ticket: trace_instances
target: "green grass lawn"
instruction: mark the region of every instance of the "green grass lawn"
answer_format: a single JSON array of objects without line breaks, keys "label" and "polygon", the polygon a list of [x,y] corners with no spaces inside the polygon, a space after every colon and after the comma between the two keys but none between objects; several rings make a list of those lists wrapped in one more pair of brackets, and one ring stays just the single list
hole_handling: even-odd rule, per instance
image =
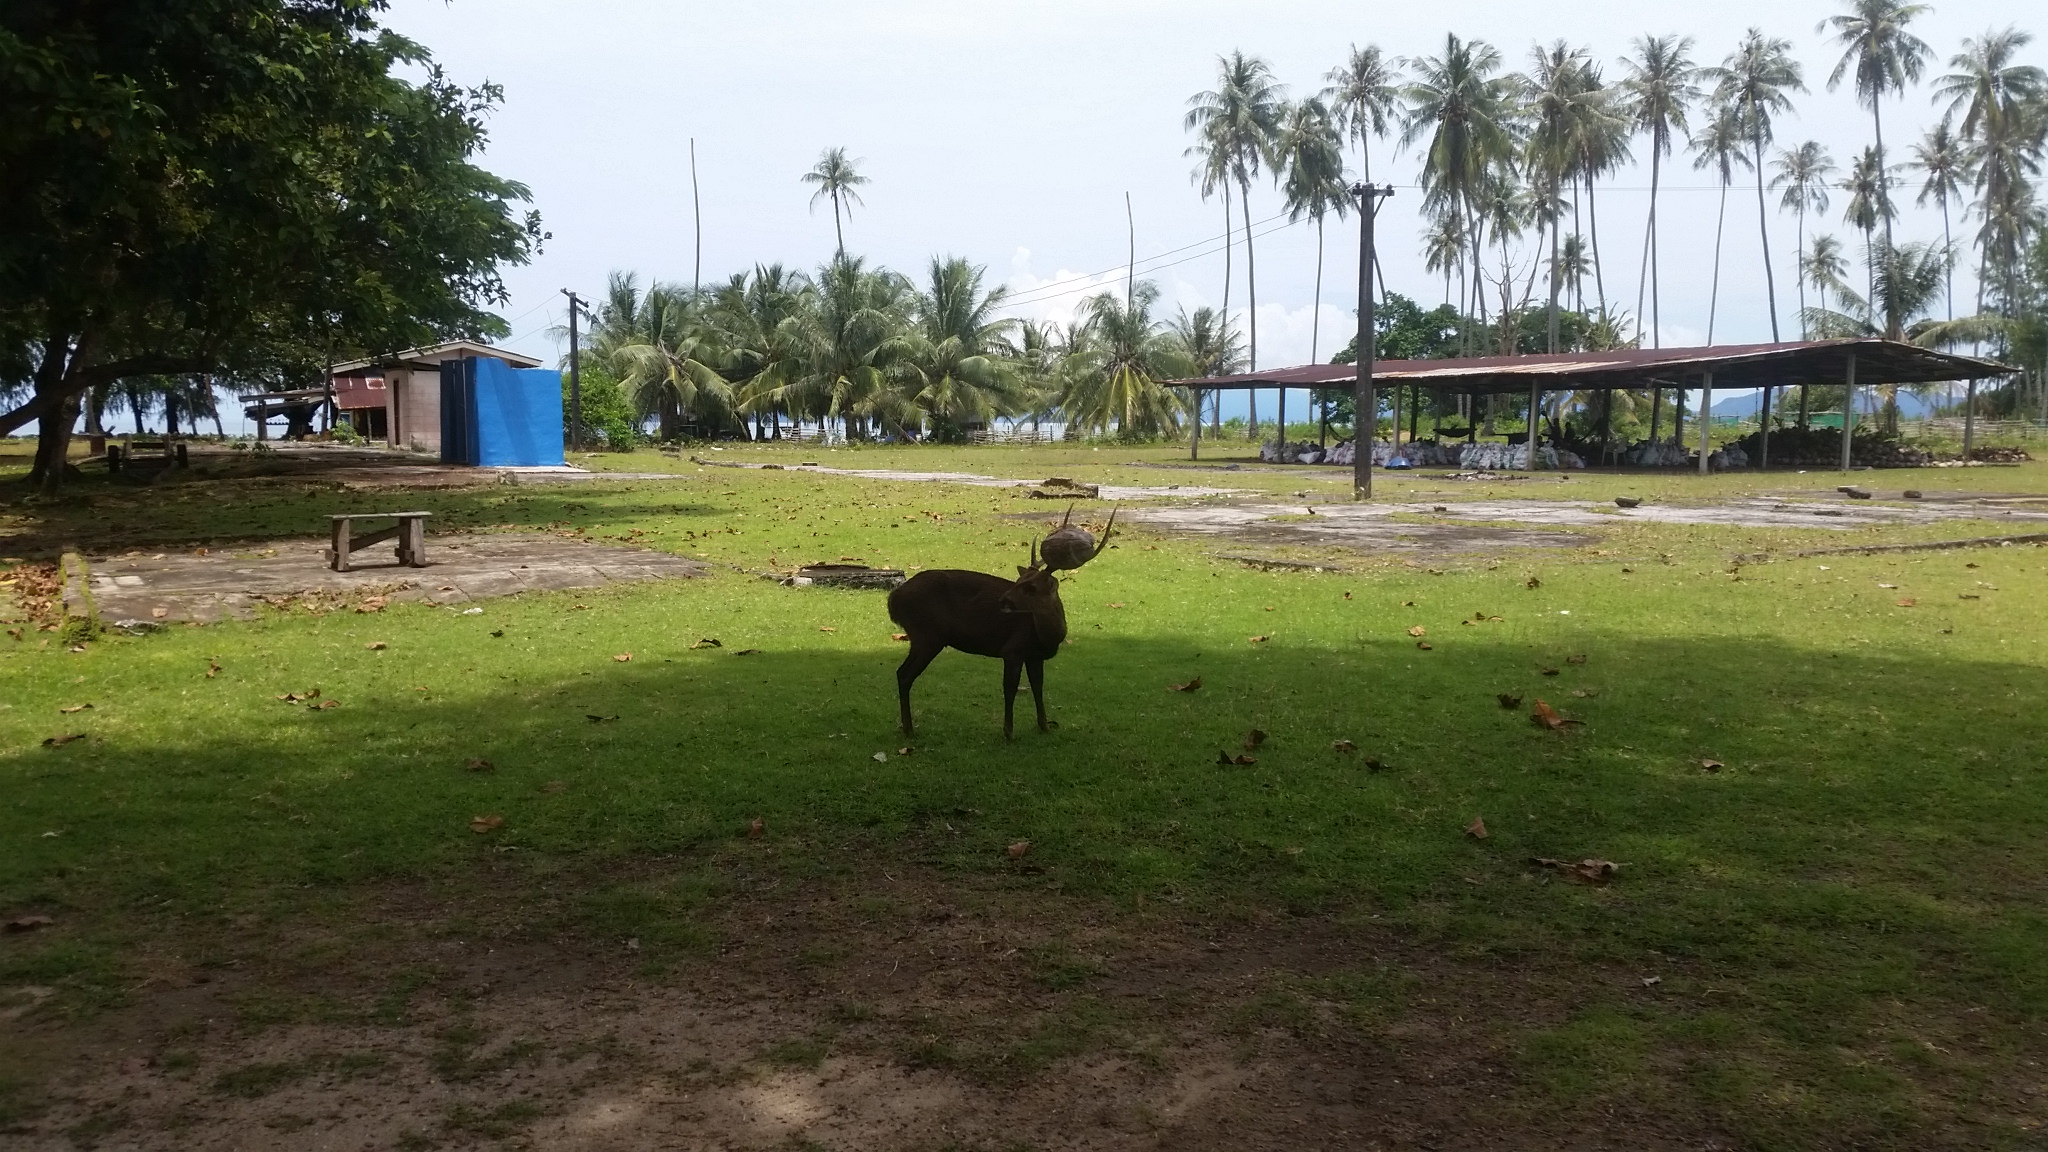
[{"label": "green grass lawn", "polygon": [[[537,886],[606,860],[717,860],[761,817],[794,877],[826,869],[846,845],[915,857],[961,878],[1014,873],[1005,845],[1030,840],[1031,882],[1103,915],[1375,917],[1460,964],[1594,974],[1558,1024],[1499,1027],[1535,1094],[1559,1107],[1704,1113],[1759,1147],[1917,1146],[1957,1138],[2008,1148],[2036,1139],[2048,993],[2048,719],[2040,683],[2048,652],[2047,554],[2034,546],[1801,559],[1731,568],[1732,554],[2015,530],[1995,521],[1846,533],[1618,525],[1596,548],[1404,560],[1354,556],[1350,572],[1264,572],[1211,556],[1217,543],[1130,532],[1063,587],[1073,641],[1046,670],[1054,732],[1001,739],[998,664],[949,652],[919,681],[913,751],[894,729],[896,644],[879,593],[782,588],[759,573],[817,559],[1007,571],[1048,509],[1001,490],[712,468],[644,452],[596,466],[683,472],[680,480],[410,493],[444,527],[548,527],[705,557],[706,579],[485,601],[480,615],[405,604],[378,613],[279,611],[257,621],[99,639],[77,654],[33,631],[0,646],[0,911],[51,915],[54,928],[0,941],[0,983],[58,987],[41,1011],[53,1020],[121,1003],[137,953],[154,933],[217,931],[254,912],[281,917],[383,882],[508,867]],[[136,546],[314,532],[343,497],[313,482],[246,480],[138,491],[87,487],[53,505],[5,495],[0,525],[38,546],[65,537]],[[779,449],[733,446],[718,457],[1236,487],[1340,498],[1341,476],[1133,468],[1177,458],[1165,449]],[[1837,482],[1821,473],[1766,478],[1606,476],[1468,486],[1426,477],[1388,478],[1394,495],[1699,498]],[[609,880],[579,893],[584,925],[687,953],[710,890]],[[1858,474],[1870,485],[2048,492],[2048,468]],[[1528,863],[1534,856],[1619,862],[1604,888],[1554,880]],[[1529,721],[1538,697],[1578,724],[1553,732]],[[1255,727],[1268,734],[1251,764],[1221,765]],[[277,699],[317,689],[329,710]],[[1626,991],[1655,976],[1654,1001]]]}]

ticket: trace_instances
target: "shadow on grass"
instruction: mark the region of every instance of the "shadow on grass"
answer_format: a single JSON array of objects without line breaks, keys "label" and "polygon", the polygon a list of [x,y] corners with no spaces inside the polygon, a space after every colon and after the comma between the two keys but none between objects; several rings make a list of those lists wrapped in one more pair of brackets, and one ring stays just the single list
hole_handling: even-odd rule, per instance
[{"label": "shadow on grass", "polygon": [[[549,652],[486,647],[337,671],[320,686],[343,706],[323,713],[277,702],[264,678],[167,689],[151,704],[190,723],[111,723],[76,745],[0,752],[10,802],[0,820],[0,901],[60,912],[59,931],[0,943],[0,982],[109,984],[108,941],[133,938],[126,916],[215,916],[395,877],[432,877],[487,859],[544,878],[658,858],[702,862],[746,847],[756,818],[776,869],[825,874],[890,854],[960,873],[1003,875],[1093,901],[1162,903],[1201,918],[1261,910],[1382,916],[1457,959],[1510,967],[1650,973],[1684,1004],[1646,1016],[1589,987],[1587,1015],[1528,1038],[1523,1056],[1553,1093],[1583,1097],[1669,1050],[1699,1062],[1696,1094],[1752,1102],[1759,1077],[1799,1079],[1828,1116],[1890,1115],[1904,1082],[1848,1070],[1904,1003],[1918,1026],[2010,1054],[2039,1045],[2021,1025],[2048,1008],[2048,932],[2037,836],[2048,813],[2048,721],[2016,664],[1814,651],[1772,641],[1586,639],[1584,664],[1517,642],[1229,647],[1082,636],[1047,668],[1053,732],[1000,737],[999,664],[948,652],[917,685],[918,737],[893,730],[895,649],[733,653],[650,636],[632,661],[574,670]],[[598,886],[583,899],[585,929],[659,948],[697,948],[717,886],[686,874]],[[1528,865],[1532,856],[1619,861],[1613,885],[1574,886]],[[139,660],[205,650],[203,635],[120,642]],[[1552,732],[1528,718],[1539,696],[1578,724]]]}]

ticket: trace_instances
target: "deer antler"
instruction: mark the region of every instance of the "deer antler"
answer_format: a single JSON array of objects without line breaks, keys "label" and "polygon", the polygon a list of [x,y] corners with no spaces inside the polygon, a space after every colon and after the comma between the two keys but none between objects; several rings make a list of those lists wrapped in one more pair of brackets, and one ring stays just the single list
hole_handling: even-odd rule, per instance
[{"label": "deer antler", "polygon": [[1071,501],[1064,515],[1060,527],[1061,531],[1068,527],[1074,506]]},{"label": "deer antler", "polygon": [[1094,550],[1090,555],[1091,560],[1099,555],[1107,546],[1111,537],[1117,508],[1113,506],[1110,518],[1106,524],[1103,535]]},{"label": "deer antler", "polygon": [[1037,569],[1041,563],[1039,555],[1038,538],[1034,537],[1031,542],[1030,551],[1030,568]]}]

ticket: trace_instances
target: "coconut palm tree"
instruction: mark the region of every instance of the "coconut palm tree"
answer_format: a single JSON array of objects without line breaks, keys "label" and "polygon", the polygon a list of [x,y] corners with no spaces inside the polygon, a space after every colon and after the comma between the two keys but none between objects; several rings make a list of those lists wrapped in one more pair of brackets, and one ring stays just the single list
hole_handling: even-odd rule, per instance
[{"label": "coconut palm tree", "polygon": [[1522,95],[1531,127],[1525,143],[1524,164],[1539,179],[1538,224],[1548,232],[1550,249],[1546,327],[1546,351],[1559,352],[1559,297],[1563,287],[1557,207],[1565,174],[1576,166],[1579,152],[1578,125],[1589,92],[1587,72],[1589,52],[1560,40],[1550,46],[1531,49],[1531,70],[1521,78]]},{"label": "coconut palm tree", "polygon": [[1400,104],[1400,71],[1397,62],[1387,59],[1376,45],[1361,48],[1353,43],[1345,65],[1327,73],[1324,78],[1331,83],[1320,95],[1331,112],[1339,132],[1358,143],[1361,151],[1361,171],[1366,182],[1371,182],[1369,145],[1372,138],[1385,138]]},{"label": "coconut palm tree", "polygon": [[799,415],[792,405],[792,388],[801,378],[804,361],[803,318],[813,304],[810,281],[778,264],[757,265],[751,274],[740,274],[713,291],[708,317],[725,352],[725,376],[735,384],[735,407],[757,418],[764,412],[771,417],[778,438],[782,414]]},{"label": "coconut palm tree", "polygon": [[1109,291],[1090,297],[1077,349],[1072,354],[1063,409],[1076,424],[1101,433],[1113,428],[1128,439],[1170,436],[1178,432],[1185,404],[1163,381],[1193,374],[1197,366],[1181,357],[1179,344],[1150,314],[1159,294],[1155,283],[1137,282],[1126,300]]},{"label": "coconut palm tree", "polygon": [[1966,144],[1978,194],[1980,269],[1978,290],[1980,310],[1986,284],[1995,285],[2008,308],[2015,302],[2027,223],[2034,213],[2032,179],[2040,170],[2044,126],[2048,126],[2048,73],[2035,66],[2016,63],[2017,54],[2031,42],[2031,34],[2010,28],[1963,41],[1963,51],[1950,59],[1951,72],[1936,82],[1936,98],[1949,100],[1948,114],[1963,113],[1958,133]]},{"label": "coconut palm tree", "polygon": [[[1926,336],[1929,328],[1952,326],[1926,318],[1944,289],[1950,257],[1945,249],[1922,241],[1895,247],[1887,245],[1878,250],[1871,297],[1860,297],[1837,283],[1839,310],[1822,312],[1813,318],[1813,328],[1829,337],[1877,336],[1899,341]],[[1898,419],[1897,390],[1895,384],[1881,387],[1887,428],[1896,430]]]},{"label": "coconut palm tree", "polygon": [[852,205],[862,203],[856,189],[870,181],[856,170],[859,161],[848,160],[844,147],[836,147],[824,151],[815,167],[801,177],[803,182],[818,185],[810,203],[814,207],[820,199],[830,199],[833,207],[838,256],[843,258],[845,251],[841,221],[842,202],[848,215]]},{"label": "coconut palm tree", "polygon": [[1630,74],[1621,83],[1626,113],[1635,130],[1649,134],[1651,142],[1651,194],[1646,228],[1645,265],[1647,276],[1639,276],[1637,317],[1644,315],[1643,284],[1646,278],[1649,288],[1652,347],[1661,347],[1658,262],[1657,197],[1662,157],[1671,153],[1674,134],[1688,133],[1687,115],[1702,93],[1697,83],[1698,69],[1690,62],[1691,37],[1671,36],[1643,36],[1634,41],[1635,54],[1621,61]]},{"label": "coconut palm tree", "polygon": [[[1445,305],[1451,304],[1451,280],[1454,269],[1462,277],[1464,273],[1465,242],[1464,227],[1456,216],[1448,212],[1438,212],[1432,218],[1423,238],[1425,270],[1433,272],[1441,271],[1445,278]],[[1462,302],[1466,294],[1461,285],[1459,297]]]},{"label": "coconut palm tree", "polygon": [[1824,312],[1828,310],[1828,293],[1833,290],[1838,294],[1849,268],[1841,242],[1831,235],[1821,234],[1815,237],[1809,249],[1802,254],[1800,272],[1803,279],[1814,287],[1819,294],[1819,308]]},{"label": "coconut palm tree", "polygon": [[[1910,83],[1918,82],[1932,49],[1905,29],[1908,23],[1933,9],[1929,5],[1891,0],[1848,0],[1849,12],[1822,20],[1816,31],[1834,30],[1836,42],[1845,48],[1830,76],[1827,87],[1832,92],[1853,72],[1856,96],[1872,110],[1879,200],[1889,202],[1888,180],[1882,131],[1881,104],[1886,93],[1902,93]],[[1892,244],[1890,214],[1883,215],[1887,250]]]},{"label": "coconut palm tree", "polygon": [[[1797,222],[1797,242],[1794,253],[1802,258],[1805,251],[1804,223],[1807,211],[1824,212],[1829,207],[1828,182],[1835,170],[1832,158],[1817,141],[1807,141],[1795,148],[1781,151],[1773,163],[1776,174],[1770,183],[1773,190],[1782,190],[1780,206],[1795,211]],[[1803,274],[1796,277],[1800,312],[1802,319],[1802,339],[1807,338],[1804,323],[1806,278]]]},{"label": "coconut palm tree", "polygon": [[1203,140],[1221,155],[1229,179],[1236,184],[1245,232],[1249,311],[1249,352],[1251,368],[1257,369],[1257,326],[1255,257],[1249,209],[1250,180],[1271,162],[1285,91],[1274,79],[1266,61],[1235,51],[1218,59],[1218,87],[1190,97],[1185,127],[1202,133]]},{"label": "coconut palm tree", "polygon": [[1483,237],[1480,207],[1488,180],[1512,160],[1518,143],[1519,127],[1513,79],[1500,75],[1501,57],[1497,50],[1482,41],[1464,41],[1449,33],[1442,55],[1407,61],[1414,79],[1402,89],[1407,104],[1401,141],[1404,146],[1425,140],[1422,171],[1426,209],[1437,209],[1456,218],[1462,226],[1471,263],[1473,297],[1483,320]]},{"label": "coconut palm tree", "polygon": [[1633,161],[1629,143],[1632,132],[1630,119],[1623,111],[1619,92],[1606,88],[1598,64],[1590,62],[1584,68],[1585,91],[1578,102],[1572,130],[1575,159],[1572,174],[1575,183],[1584,182],[1593,276],[1601,312],[1607,311],[1599,240],[1596,191],[1598,180]]},{"label": "coconut palm tree", "polygon": [[[1334,212],[1341,219],[1348,215],[1351,201],[1343,163],[1342,146],[1333,117],[1319,98],[1309,97],[1289,106],[1282,118],[1273,160],[1275,176],[1280,179],[1290,221],[1299,221],[1305,213],[1315,222],[1317,234],[1317,260],[1312,314],[1311,363],[1319,360],[1319,328],[1325,216]],[[1279,436],[1284,443],[1286,388],[1280,390]]]},{"label": "coconut palm tree", "polygon": [[904,277],[884,269],[869,269],[861,258],[841,256],[820,269],[815,279],[815,306],[803,313],[802,336],[805,357],[802,373],[794,387],[809,409],[823,418],[840,418],[850,438],[866,438],[871,424],[902,434],[919,415],[891,384],[906,350],[912,289]]},{"label": "coconut palm tree", "polygon": [[[1944,227],[1943,249],[1954,254],[1950,214],[1950,202],[1962,199],[1962,188],[1972,177],[1970,157],[1962,141],[1955,135],[1950,118],[1946,116],[1913,147],[1909,165],[1926,175],[1915,202],[1917,206],[1925,206],[1931,197],[1941,208]],[[1954,320],[1953,295],[1953,258],[1949,263],[1949,277],[1944,289],[1947,319]]]},{"label": "coconut palm tree", "polygon": [[1218,120],[1201,133],[1196,144],[1187,149],[1184,155],[1196,158],[1197,164],[1192,177],[1205,201],[1213,195],[1221,193],[1226,224],[1224,278],[1221,312],[1227,318],[1230,314],[1230,299],[1233,279],[1232,270],[1235,227],[1232,216],[1231,177],[1231,148]]},{"label": "coconut palm tree", "polygon": [[1884,193],[1880,162],[1875,148],[1865,148],[1840,186],[1848,195],[1845,211],[1845,220],[1863,232],[1865,239],[1865,262],[1869,296],[1875,294],[1875,277],[1878,262],[1874,236],[1880,222],[1888,221],[1895,212],[1895,207]]},{"label": "coconut palm tree", "polygon": [[1743,120],[1740,111],[1732,105],[1717,102],[1711,111],[1711,118],[1703,131],[1692,140],[1692,147],[1697,154],[1693,164],[1696,169],[1715,168],[1720,188],[1707,341],[1709,346],[1713,345],[1718,306],[1718,288],[1727,191],[1732,181],[1735,168],[1750,166],[1750,159],[1744,152],[1745,136]]},{"label": "coconut palm tree", "polygon": [[596,361],[606,365],[617,376],[638,413],[645,415],[677,413],[693,414],[706,423],[727,424],[734,392],[720,370],[726,357],[713,328],[704,321],[704,297],[686,288],[654,282],[641,295],[631,273],[613,273],[591,331],[591,354]]},{"label": "coconut palm tree", "polygon": [[984,291],[985,269],[960,258],[933,258],[928,269],[928,287],[911,301],[913,316],[897,371],[899,391],[930,421],[934,435],[945,441],[964,441],[967,425],[984,424],[1020,409],[1024,391],[1011,338],[1019,321],[996,315],[1008,292],[1004,286]]},{"label": "coconut palm tree", "polygon": [[1755,173],[1760,232],[1773,342],[1780,339],[1775,297],[1775,279],[1770,254],[1765,193],[1763,148],[1772,139],[1774,116],[1792,111],[1791,92],[1805,92],[1800,64],[1792,57],[1790,41],[1765,37],[1760,29],[1752,27],[1721,66],[1705,69],[1702,74],[1716,81],[1715,100],[1734,111],[1753,150],[1749,165]]}]

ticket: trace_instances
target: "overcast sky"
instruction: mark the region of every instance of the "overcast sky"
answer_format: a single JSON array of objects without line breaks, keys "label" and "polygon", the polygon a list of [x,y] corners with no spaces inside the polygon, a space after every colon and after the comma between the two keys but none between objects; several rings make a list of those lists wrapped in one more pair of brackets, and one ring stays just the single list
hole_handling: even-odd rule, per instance
[{"label": "overcast sky", "polygon": [[[764,262],[812,270],[833,252],[833,216],[798,179],[827,147],[845,146],[871,181],[846,226],[848,250],[918,278],[934,255],[964,255],[1017,294],[1019,315],[1066,318],[1096,286],[1121,282],[1127,251],[1125,193],[1134,207],[1139,274],[1160,284],[1165,315],[1223,299],[1222,201],[1203,201],[1191,181],[1183,117],[1189,96],[1214,85],[1218,54],[1238,49],[1267,59],[1292,96],[1317,92],[1353,43],[1376,43],[1392,56],[1440,54],[1447,32],[1492,43],[1518,71],[1539,39],[1588,46],[1613,81],[1633,37],[1676,32],[1696,38],[1695,61],[1718,64],[1750,25],[1793,42],[1810,90],[1777,128],[1779,145],[1818,139],[1844,168],[1870,139],[1871,118],[1848,90],[1825,87],[1839,52],[1815,26],[1841,5],[1813,0],[1726,0],[1710,5],[1468,3],[1399,4],[1113,0],[671,3],[659,0],[394,0],[385,22],[428,46],[454,80],[504,86],[485,166],[527,184],[553,238],[533,265],[507,271],[514,349],[553,357],[565,286],[595,296],[614,268],[688,284],[694,273],[690,144],[694,137],[702,204],[702,279],[709,283]],[[1319,314],[1315,308],[1316,232],[1307,222],[1257,240],[1259,361],[1265,367],[1306,361],[1332,354],[1351,329],[1356,287],[1356,224],[1330,221]],[[1719,189],[1684,153],[1665,163],[1660,215],[1664,346],[1705,343]],[[1727,198],[1716,343],[1769,340],[1755,188],[1739,181]],[[1432,306],[1444,298],[1444,281],[1421,267],[1416,154],[1376,141],[1373,176],[1399,188],[1380,218],[1379,239],[1388,286]],[[1635,312],[1648,192],[1647,143],[1638,140],[1639,165],[1603,183],[1596,197],[1608,303]],[[1914,29],[1937,50],[1936,75],[1966,37],[2027,19],[2041,9],[2012,0],[1940,0]],[[1884,107],[1888,155],[1895,160],[1938,118],[1927,84]],[[1793,216],[1770,213],[1780,332],[1797,339]],[[1899,240],[1940,238],[1939,211],[1915,209],[1906,174]],[[1852,241],[1838,194],[1828,212],[1808,225]],[[1270,182],[1252,189],[1255,221],[1283,210]],[[1246,263],[1240,242],[1230,305],[1244,308]],[[1957,299],[1970,300],[1967,274],[1958,274]]]}]

